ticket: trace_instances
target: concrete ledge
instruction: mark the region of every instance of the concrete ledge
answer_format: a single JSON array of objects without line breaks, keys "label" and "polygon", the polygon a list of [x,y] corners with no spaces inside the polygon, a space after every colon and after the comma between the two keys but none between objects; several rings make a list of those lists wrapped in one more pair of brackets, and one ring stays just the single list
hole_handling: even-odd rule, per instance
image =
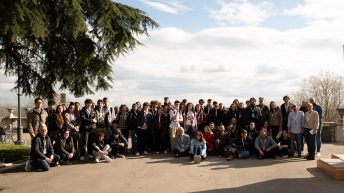
[{"label": "concrete ledge", "polygon": [[344,180],[344,161],[339,159],[321,159],[317,160],[317,168],[318,168],[326,173],[335,179],[340,180]]},{"label": "concrete ledge", "polygon": [[344,160],[344,154],[331,154],[331,159],[339,159]]}]

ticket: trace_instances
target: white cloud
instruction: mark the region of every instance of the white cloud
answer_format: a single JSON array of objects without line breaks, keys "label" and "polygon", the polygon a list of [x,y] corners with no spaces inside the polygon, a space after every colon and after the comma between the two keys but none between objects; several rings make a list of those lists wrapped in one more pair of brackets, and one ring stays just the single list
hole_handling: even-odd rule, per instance
[{"label": "white cloud", "polygon": [[320,20],[344,20],[344,16],[343,12],[344,8],[344,1],[340,0],[305,0],[303,4],[299,4],[295,7],[291,9],[287,9],[282,12],[286,15],[293,16],[300,16],[311,19]]},{"label": "white cloud", "polygon": [[181,12],[191,11],[192,9],[184,5],[181,1],[173,0],[141,0],[141,2],[151,7],[160,11],[173,14],[177,14]]},{"label": "white cloud", "polygon": [[266,19],[270,16],[270,12],[272,8],[272,3],[265,1],[261,2],[257,5],[252,3],[248,0],[237,0],[227,3],[223,1],[217,1],[221,8],[218,10],[210,10],[210,17],[214,19],[221,25],[228,25],[226,24],[235,25],[252,25],[254,26],[262,23]]}]

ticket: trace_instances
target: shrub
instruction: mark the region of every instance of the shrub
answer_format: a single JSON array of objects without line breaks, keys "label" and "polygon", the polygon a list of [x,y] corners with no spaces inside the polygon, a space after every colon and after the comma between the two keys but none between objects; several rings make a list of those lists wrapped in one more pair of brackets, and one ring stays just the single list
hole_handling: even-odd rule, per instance
[{"label": "shrub", "polygon": [[24,159],[28,157],[30,152],[30,147],[28,146],[15,145],[5,144],[0,144],[0,162],[9,163],[9,162],[13,162]]}]

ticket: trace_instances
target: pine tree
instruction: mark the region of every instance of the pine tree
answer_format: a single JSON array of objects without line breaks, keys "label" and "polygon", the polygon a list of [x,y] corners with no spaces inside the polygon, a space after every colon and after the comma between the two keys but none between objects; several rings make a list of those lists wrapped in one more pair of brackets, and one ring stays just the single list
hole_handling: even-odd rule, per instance
[{"label": "pine tree", "polygon": [[53,98],[56,93],[55,88],[66,89],[77,97],[87,94],[92,94],[96,91],[109,89],[113,81],[112,76],[113,72],[111,64],[119,55],[127,53],[142,43],[135,38],[139,35],[148,35],[148,30],[155,28],[159,25],[150,18],[141,10],[109,0],[2,0],[0,4],[0,69],[4,70],[7,76],[18,75],[17,85],[22,89],[23,94],[37,96],[45,98]]}]

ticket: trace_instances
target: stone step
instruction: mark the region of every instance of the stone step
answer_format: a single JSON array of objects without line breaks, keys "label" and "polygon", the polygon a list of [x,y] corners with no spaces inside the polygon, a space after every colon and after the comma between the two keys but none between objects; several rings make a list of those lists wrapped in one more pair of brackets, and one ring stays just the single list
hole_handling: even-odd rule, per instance
[{"label": "stone step", "polygon": [[334,178],[338,180],[344,180],[344,161],[340,159],[320,159],[318,160],[317,161],[317,168],[318,168]]},{"label": "stone step", "polygon": [[339,159],[344,160],[344,154],[332,154],[331,157],[331,159]]}]

